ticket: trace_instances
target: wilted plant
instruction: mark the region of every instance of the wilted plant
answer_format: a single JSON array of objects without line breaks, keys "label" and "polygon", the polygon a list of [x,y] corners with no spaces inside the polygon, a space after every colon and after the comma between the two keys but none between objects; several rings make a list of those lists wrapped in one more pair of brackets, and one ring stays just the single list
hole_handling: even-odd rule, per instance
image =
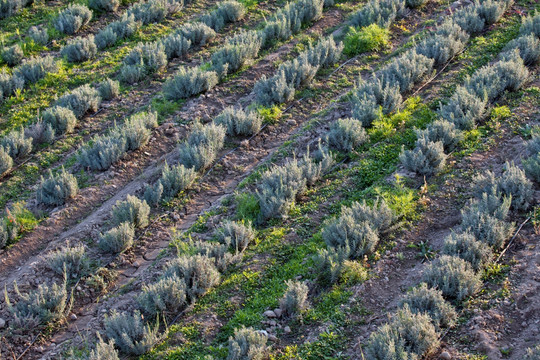
[{"label": "wilted plant", "polygon": [[468,232],[464,232],[460,233],[451,233],[445,240],[442,253],[447,255],[459,257],[468,262],[469,262],[476,271],[481,270],[491,259],[493,255],[492,251],[487,243],[476,240],[475,236]]},{"label": "wilted plant", "polygon": [[75,115],[71,109],[64,107],[56,105],[45,110],[42,115],[42,119],[45,124],[49,124],[54,129],[57,134],[71,133],[74,129],[77,123],[77,119]]},{"label": "wilted plant", "polygon": [[434,287],[442,291],[443,295],[447,297],[456,299],[461,301],[475,293],[480,288],[481,284],[480,275],[475,273],[471,265],[463,259],[453,256],[443,255],[427,265],[424,271],[423,279],[430,287]]},{"label": "wilted plant", "polygon": [[436,329],[442,327],[451,327],[455,325],[457,318],[457,313],[454,307],[444,299],[442,292],[436,289],[430,288],[425,283],[421,283],[420,286],[416,287],[400,300],[400,307],[404,307],[406,303],[412,314],[428,314]]},{"label": "wilted plant", "polygon": [[137,301],[142,312],[152,318],[154,318],[162,314],[175,314],[186,305],[186,286],[183,280],[179,279],[175,273],[171,276],[163,278],[152,284],[143,286],[142,293],[137,297]]},{"label": "wilted plant", "polygon": [[262,360],[267,352],[267,336],[260,332],[253,330],[255,329],[242,327],[234,330],[234,337],[229,337],[228,353],[227,360]]},{"label": "wilted plant", "polygon": [[136,311],[131,315],[114,311],[109,317],[106,317],[104,322],[105,332],[108,338],[113,340],[118,348],[124,353],[132,355],[142,355],[152,348],[159,340],[159,329],[157,325],[152,328],[149,324],[145,326],[140,312]]},{"label": "wilted plant", "polygon": [[78,191],[78,185],[77,180],[71,173],[67,173],[63,167],[59,173],[53,175],[52,171],[49,168],[48,176],[47,178],[41,177],[41,181],[36,192],[36,196],[38,203],[49,205],[63,205],[67,199],[75,197]]},{"label": "wilted plant", "polygon": [[149,222],[148,219],[150,211],[150,208],[145,200],[141,200],[135,196],[128,195],[126,200],[117,202],[112,209],[112,214],[113,224],[116,226],[122,223],[127,222],[131,224],[136,228],[143,228],[147,226]]},{"label": "wilted plant", "polygon": [[330,146],[336,149],[347,152],[351,151],[366,141],[367,137],[366,133],[360,121],[350,118],[346,118],[342,119],[339,119],[331,125],[328,135],[328,142]]},{"label": "wilted plant", "polygon": [[302,312],[307,309],[308,305],[307,297],[309,290],[306,284],[298,281],[289,280],[286,284],[287,284],[287,289],[285,293],[280,301],[280,308],[282,311],[284,316],[292,317],[296,317],[301,316]]},{"label": "wilted plant", "polygon": [[365,348],[365,354],[367,358],[376,360],[395,359],[415,359],[430,355],[439,347],[439,334],[432,323],[429,315],[425,314],[413,314],[406,304],[402,309],[398,310],[397,314],[392,318],[391,322],[380,327],[376,331],[372,333]]},{"label": "wilted plant", "polygon": [[88,259],[85,254],[85,247],[82,245],[71,246],[68,244],[46,255],[45,259],[47,267],[59,275],[66,274],[66,276],[75,278],[80,276],[84,276],[88,270],[89,266]]},{"label": "wilted plant", "polygon": [[134,228],[132,224],[128,222],[125,222],[113,228],[101,235],[99,241],[99,247],[105,252],[119,253],[126,250],[132,246],[134,241]]},{"label": "wilted plant", "polygon": [[72,4],[60,12],[53,22],[55,29],[61,33],[70,34],[70,35],[76,33],[84,26],[89,23],[92,17],[92,11],[87,7],[83,5],[77,4]]},{"label": "wilted plant", "polygon": [[211,288],[217,285],[220,280],[220,275],[211,259],[206,256],[200,255],[195,255],[191,256],[181,256],[169,262],[165,271],[164,277],[169,277],[175,275],[186,283],[186,290],[187,298],[192,302],[197,298],[203,295]]}]

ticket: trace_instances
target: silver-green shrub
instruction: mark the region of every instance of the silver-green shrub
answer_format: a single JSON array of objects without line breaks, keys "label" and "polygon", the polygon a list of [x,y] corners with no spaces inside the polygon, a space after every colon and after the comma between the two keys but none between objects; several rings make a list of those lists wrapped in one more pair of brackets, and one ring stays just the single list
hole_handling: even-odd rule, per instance
[{"label": "silver-green shrub", "polygon": [[180,163],[188,168],[192,168],[196,171],[200,171],[205,169],[213,163],[217,154],[223,147],[225,135],[225,127],[211,123],[206,125],[196,123],[193,128],[187,140],[180,144],[179,153]]},{"label": "silver-green shrub", "polygon": [[64,107],[55,105],[49,108],[42,113],[42,121],[46,124],[50,125],[54,130],[58,134],[71,133],[74,129],[77,123],[77,119],[75,115],[71,109]]},{"label": "silver-green shrub", "polygon": [[525,65],[518,49],[513,49],[515,50],[508,51],[502,54],[501,61],[496,62],[493,66],[501,78],[503,86],[503,90],[513,92],[518,90],[525,84],[529,77],[530,72]]},{"label": "silver-green shrub", "polygon": [[444,299],[441,291],[436,289],[430,288],[425,283],[421,283],[419,286],[414,288],[400,300],[400,307],[402,307],[406,304],[413,314],[428,314],[437,330],[442,327],[451,327],[455,325],[457,318],[457,313],[454,307]]},{"label": "silver-green shrub", "polygon": [[443,142],[439,141],[435,142],[431,141],[425,137],[421,137],[416,141],[414,150],[406,150],[402,146],[402,151],[399,156],[399,158],[403,166],[408,170],[424,176],[431,176],[438,173],[443,169],[446,162],[447,155],[444,152]]},{"label": "silver-green shrub", "polygon": [[56,102],[55,105],[71,109],[77,118],[79,119],[84,116],[87,112],[92,111],[94,112],[98,110],[101,103],[101,98],[98,91],[89,85],[85,84],[60,97]]},{"label": "silver-green shrub", "polygon": [[61,55],[65,57],[68,62],[82,62],[90,59],[94,57],[97,52],[97,48],[95,44],[93,35],[89,35],[88,37],[84,38],[77,38],[69,40],[67,44],[63,47],[61,51]]},{"label": "silver-green shrub", "polygon": [[121,224],[121,223],[128,222],[136,228],[143,228],[148,226],[149,220],[150,207],[148,205],[145,200],[141,200],[135,196],[128,195],[125,201],[117,201],[112,210],[112,219],[114,227]]},{"label": "silver-green shrub", "polygon": [[229,106],[222,111],[219,115],[215,117],[213,121],[215,124],[224,126],[227,130],[227,134],[231,136],[248,136],[253,135],[259,132],[262,124],[262,119],[256,111],[245,111],[241,108],[237,107]]},{"label": "silver-green shrub", "polygon": [[479,97],[475,95],[462,86],[458,86],[454,94],[452,95],[447,104],[443,105],[441,104],[438,112],[442,119],[451,122],[460,130],[470,130],[475,127],[476,123],[483,115],[485,111],[487,103],[487,99],[483,96]]},{"label": "silver-green shrub", "polygon": [[257,186],[256,196],[260,206],[260,215],[263,220],[285,215],[294,202],[297,194],[303,192],[306,186],[306,180],[303,175],[303,169],[295,158],[294,159],[282,166],[276,166],[266,171],[262,174],[261,179]]},{"label": "silver-green shrub", "polygon": [[0,146],[0,176],[4,174],[12,168],[13,164],[13,160],[9,153],[5,150],[3,146]]},{"label": "silver-green shrub", "polygon": [[518,210],[527,210],[531,203],[533,189],[532,188],[532,183],[527,178],[525,172],[513,163],[506,162],[504,166],[504,172],[496,178],[494,172],[488,171],[475,177],[474,180],[476,187],[476,193],[477,197],[481,196],[483,192],[489,192],[495,185],[497,192],[512,198],[511,208]]},{"label": "silver-green shrub", "polygon": [[364,256],[373,253],[379,241],[379,236],[377,232],[368,221],[364,221],[358,222],[355,218],[353,211],[349,208],[343,208],[340,216],[328,222],[324,228],[322,234],[323,239],[328,247],[337,251],[342,251],[351,259],[360,259]]},{"label": "silver-green shrub", "polygon": [[56,72],[58,69],[58,64],[55,62],[53,56],[48,55],[44,57],[32,57],[29,59],[25,59],[22,64],[16,67],[13,72],[14,77],[17,78],[24,79],[24,84],[28,83],[29,84],[34,83],[42,79],[49,73]]},{"label": "silver-green shrub", "polygon": [[460,226],[461,230],[472,233],[478,241],[487,244],[495,249],[500,249],[513,233],[514,227],[513,223],[508,223],[476,207],[472,207],[462,211],[462,222]]},{"label": "silver-green shrub", "polygon": [[249,61],[257,56],[262,45],[262,39],[259,32],[255,31],[241,31],[232,38],[228,40],[225,44],[212,54],[211,60],[212,68],[221,77],[231,74],[237,71]]},{"label": "silver-green shrub", "polygon": [[24,329],[28,331],[34,329],[39,326],[64,319],[71,306],[68,300],[68,294],[65,277],[61,285],[55,283],[51,286],[44,284],[40,284],[37,289],[32,290],[25,294],[20,292],[16,283],[14,285],[14,291],[17,297],[17,301],[13,304],[5,289],[5,298],[8,309],[14,317],[11,326],[16,329]]},{"label": "silver-green shrub", "polygon": [[123,59],[124,66],[138,66],[143,68],[144,74],[151,74],[159,71],[165,68],[167,64],[167,56],[165,53],[163,45],[158,42],[151,42],[149,43],[140,43]]},{"label": "silver-green shrub", "polygon": [[493,254],[491,249],[488,244],[477,240],[474,235],[468,232],[464,232],[460,233],[451,233],[445,240],[442,252],[444,255],[457,256],[470,263],[476,271],[481,270],[492,258]]},{"label": "silver-green shrub", "polygon": [[352,118],[346,118],[342,119],[339,119],[330,126],[330,130],[328,134],[328,142],[330,146],[338,150],[348,152],[352,151],[358,146],[364,143],[367,139],[367,135],[360,121]]},{"label": "silver-green shrub", "polygon": [[130,355],[142,355],[151,349],[160,339],[158,325],[153,327],[144,324],[141,314],[137,310],[131,315],[124,313],[119,313],[114,310],[111,316],[105,318],[104,322],[105,332],[108,338],[113,340],[118,348],[123,352]]},{"label": "silver-green shrub", "polygon": [[36,44],[45,45],[48,43],[49,39],[47,28],[43,27],[33,26],[31,26],[28,31],[28,35]]},{"label": "silver-green shrub", "polygon": [[469,39],[469,35],[458,26],[455,22],[447,21],[440,26],[435,32],[417,45],[415,49],[417,53],[434,60],[434,65],[439,66],[447,62],[464,49],[465,45]]},{"label": "silver-green shrub", "polygon": [[383,234],[388,233],[396,219],[393,210],[388,205],[385,200],[378,197],[370,207],[364,200],[361,202],[353,202],[350,208],[352,214],[357,223],[367,221],[376,232]]},{"label": "silver-green shrub", "polygon": [[517,49],[525,65],[531,66],[537,64],[540,60],[540,40],[537,36],[533,34],[523,35],[516,39],[512,40],[507,44],[503,50],[505,52]]},{"label": "silver-green shrub", "polygon": [[214,87],[218,82],[218,74],[214,71],[207,71],[198,67],[192,68],[181,67],[175,75],[167,80],[163,86],[163,90],[165,97],[169,100],[174,100],[185,99],[197,94],[204,92]]},{"label": "silver-green shrub", "polygon": [[12,242],[17,238],[19,231],[19,227],[15,224],[4,217],[5,218],[0,218],[0,249]]},{"label": "silver-green shrub", "polygon": [[406,6],[409,8],[417,8],[421,6],[427,2],[427,0],[406,0]]},{"label": "silver-green shrub", "polygon": [[307,299],[309,290],[307,285],[302,282],[290,280],[286,282],[287,288],[283,296],[280,300],[280,308],[284,316],[289,317],[297,317],[301,315],[308,307],[308,301]]},{"label": "silver-green shrub", "polygon": [[480,278],[480,274],[477,274],[468,262],[458,257],[445,255],[442,256],[428,264],[425,268],[423,276],[424,281],[431,287],[441,290],[445,297],[456,299],[460,301],[476,293],[480,288],[482,283]]},{"label": "silver-green shrub", "polygon": [[211,241],[195,240],[197,241],[190,241],[189,246],[196,254],[200,254],[209,258],[213,261],[218,271],[222,272],[226,271],[229,265],[233,263],[238,262],[241,258],[242,254],[240,253],[231,254],[229,251],[230,246],[229,245]]},{"label": "silver-green shrub", "polygon": [[75,197],[78,191],[78,185],[77,180],[71,173],[67,173],[63,167],[59,173],[53,175],[52,171],[49,169],[47,178],[41,177],[41,181],[36,192],[36,198],[39,203],[47,205],[62,205],[70,198]]},{"label": "silver-green shrub", "polygon": [[540,13],[536,12],[535,11],[534,15],[529,15],[522,18],[522,24],[520,28],[520,33],[521,35],[525,35],[534,34],[535,36],[540,38]]},{"label": "silver-green shrub", "polygon": [[209,41],[216,37],[216,32],[211,28],[204,24],[200,22],[195,22],[191,23],[188,23],[178,30],[178,33],[181,33],[186,39],[190,41],[192,46],[200,46],[204,45]]},{"label": "silver-green shrub", "polygon": [[109,134],[95,136],[92,142],[82,147],[78,156],[78,160],[81,166],[95,170],[105,170],[124,156],[127,151],[126,138],[122,136],[116,131],[114,131]]},{"label": "silver-green shrub", "polygon": [[133,4],[126,12],[127,16],[133,15],[135,20],[142,23],[143,25],[160,22],[164,19],[167,14],[179,11],[183,7],[184,1],[182,0],[148,0],[147,2],[143,1]]},{"label": "silver-green shrub", "polygon": [[89,23],[92,17],[92,11],[87,7],[83,5],[77,4],[71,4],[63,10],[59,12],[58,16],[53,20],[53,24],[56,30],[61,33],[68,34],[74,34],[78,32],[82,27]]},{"label": "silver-green shrub", "polygon": [[155,318],[160,315],[165,314],[170,315],[175,314],[183,308],[186,304],[186,286],[183,280],[179,279],[175,273],[172,276],[166,277],[148,285],[144,285],[142,289],[142,293],[137,297],[137,301],[142,312],[146,315]]},{"label": "silver-green shrub", "polygon": [[540,358],[540,345],[536,345],[535,347],[528,348],[525,355],[524,360],[539,360]]},{"label": "silver-green shrub", "polygon": [[487,25],[495,24],[502,16],[507,9],[513,2],[513,0],[505,0],[501,1],[493,0],[483,0],[482,2],[478,1],[473,5],[477,10],[480,17],[484,20]]},{"label": "silver-green shrub", "polygon": [[135,65],[125,65],[121,66],[119,78],[125,83],[130,84],[134,84],[142,80],[145,76],[145,71],[143,66]]},{"label": "silver-green shrub", "polygon": [[166,201],[176,196],[179,192],[188,188],[193,182],[196,176],[196,172],[191,168],[187,168],[183,165],[176,165],[171,168],[166,162],[156,190],[160,193],[158,201],[162,199]]},{"label": "silver-green shrub", "polygon": [[203,15],[200,19],[200,21],[216,31],[220,31],[226,24],[238,21],[244,17],[246,13],[246,10],[243,4],[239,2],[230,0],[226,0],[219,3],[216,9],[207,14]]},{"label": "silver-green shrub", "polygon": [[110,12],[115,12],[118,8],[120,4],[120,0],[89,0],[88,5],[91,9],[99,11]]},{"label": "silver-green shrub", "polygon": [[167,265],[164,276],[169,277],[175,275],[186,283],[186,290],[187,298],[192,302],[197,298],[205,294],[210,289],[218,284],[220,280],[220,275],[212,260],[206,256],[200,255],[195,255],[191,256],[181,256],[169,262]]},{"label": "silver-green shrub", "polygon": [[391,85],[387,82],[383,82],[379,77],[378,79],[375,75],[368,81],[360,79],[359,83],[353,91],[352,99],[353,109],[353,118],[361,121],[364,127],[370,127],[373,121],[379,117],[382,109],[382,114],[388,114],[397,110],[401,107],[403,100],[399,87]]},{"label": "silver-green shrub", "polygon": [[98,341],[95,348],[90,352],[89,356],[86,360],[120,360],[117,350],[115,348],[115,343],[113,339],[111,339],[107,342],[104,341],[99,333],[97,335]]},{"label": "silver-green shrub", "polygon": [[480,33],[486,26],[485,19],[481,17],[478,11],[478,8],[474,6],[468,6],[455,12],[451,19],[457,24],[465,31],[471,35]]},{"label": "silver-green shrub", "polygon": [[237,253],[243,252],[247,248],[250,243],[254,241],[256,234],[250,223],[245,224],[244,222],[225,221],[220,229],[218,229],[217,234],[218,239],[221,243],[225,244],[233,249]]},{"label": "silver-green shrub", "polygon": [[56,273],[60,275],[65,273],[68,278],[77,278],[81,276],[84,276],[89,269],[89,262],[85,252],[85,247],[82,245],[71,246],[68,244],[46,255],[45,260],[47,267]]},{"label": "silver-green shrub", "polygon": [[141,111],[127,118],[122,126],[118,130],[119,135],[126,139],[126,149],[132,151],[140,148],[148,143],[151,133],[151,129],[158,126],[158,117],[157,112],[153,111],[151,112]]},{"label": "silver-green shrub", "polygon": [[15,44],[15,45],[3,48],[1,56],[2,56],[2,60],[7,64],[12,67],[17,65],[21,63],[24,57],[24,54],[19,44]]},{"label": "silver-green shrub", "polygon": [[262,31],[264,38],[263,47],[267,48],[277,41],[288,39],[292,35],[297,33],[301,30],[302,26],[319,19],[323,12],[324,0],[298,0],[287,4],[276,12],[268,21]]},{"label": "silver-green shrub", "polygon": [[[529,178],[538,183],[540,182],[540,153],[535,153],[537,154],[533,155],[528,158],[523,160],[522,162],[524,169],[525,172]],[[1,172],[1,166],[0,167],[0,174]],[[1,165],[1,160],[0,159],[0,163]]]},{"label": "silver-green shrub", "polygon": [[242,327],[234,330],[234,337],[229,337],[228,353],[227,360],[262,360],[266,354],[267,350],[267,336],[260,332],[253,330],[255,329]]},{"label": "silver-green shrub", "polygon": [[132,224],[128,222],[125,222],[111,229],[104,234],[101,234],[99,241],[99,248],[105,252],[118,253],[126,250],[132,246],[134,242],[134,234],[135,236],[134,228]]},{"label": "silver-green shrub", "polygon": [[191,42],[179,30],[163,38],[160,42],[164,52],[166,55],[167,60],[183,57],[187,54],[191,47]]},{"label": "silver-green shrub", "polygon": [[17,130],[13,130],[10,132],[0,140],[0,146],[9,154],[11,158],[15,159],[26,156],[31,153],[32,149],[32,139],[25,136],[24,131],[24,127]]},{"label": "silver-green shrub", "polygon": [[113,45],[118,41],[129,37],[136,32],[141,25],[141,21],[136,21],[134,15],[123,14],[120,20],[112,22],[104,28],[97,33],[95,37],[95,42],[98,48],[99,49],[103,49]]},{"label": "silver-green shrub", "polygon": [[107,78],[98,84],[97,88],[100,96],[103,100],[110,100],[118,96],[120,91],[120,85],[118,81]]},{"label": "silver-green shrub", "polygon": [[323,286],[335,284],[340,278],[343,271],[343,265],[348,256],[342,249],[328,248],[330,249],[320,249],[317,254],[313,257],[315,273],[317,274],[317,281]]},{"label": "silver-green shrub", "polygon": [[319,138],[318,150],[314,154],[312,158],[309,147],[309,145],[306,152],[302,158],[301,166],[303,172],[303,176],[308,186],[312,186],[324,176],[332,167],[335,163],[335,159],[333,155],[328,150],[328,149],[322,146],[320,139]]},{"label": "silver-green shrub", "polygon": [[379,327],[376,331],[372,333],[364,349],[364,354],[367,359],[377,360],[400,359],[420,359],[430,355],[438,348],[440,342],[438,332],[432,323],[429,315],[420,313],[416,314],[412,313],[408,306],[406,305],[395,314],[390,322]]},{"label": "silver-green shrub", "polygon": [[457,146],[463,139],[463,135],[462,131],[458,130],[455,124],[451,122],[444,120],[437,120],[430,124],[429,124],[427,128],[423,130],[415,129],[416,134],[418,139],[424,138],[432,142],[442,142],[444,150],[447,152],[453,151]]},{"label": "silver-green shrub", "polygon": [[388,64],[381,70],[378,76],[386,82],[394,86],[399,86],[400,92],[403,93],[411,90],[413,86],[423,79],[433,68],[434,60],[423,55],[417,53],[415,49],[411,49]]},{"label": "silver-green shrub", "polygon": [[405,7],[406,3],[405,0],[371,0],[359,10],[351,15],[350,21],[351,25],[358,27],[365,27],[372,24],[376,24],[382,27],[388,27],[397,19],[401,17],[405,14]]}]

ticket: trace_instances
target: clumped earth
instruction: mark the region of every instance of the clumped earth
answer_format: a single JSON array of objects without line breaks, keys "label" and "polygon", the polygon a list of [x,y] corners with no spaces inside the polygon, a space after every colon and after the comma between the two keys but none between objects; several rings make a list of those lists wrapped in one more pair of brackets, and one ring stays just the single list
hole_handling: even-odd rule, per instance
[{"label": "clumped earth", "polygon": [[[299,0],[289,3],[282,1],[90,1],[91,21],[61,18],[81,28],[74,34],[62,34],[53,24],[68,2],[6,0],[8,11],[0,3],[0,68],[0,286],[6,290],[0,301],[0,359],[121,359],[540,359],[540,187],[540,67],[540,5],[531,1],[346,1]],[[81,39],[91,48],[91,39],[115,22],[118,39],[104,48],[78,50],[91,54],[81,62],[68,62],[61,49]],[[40,115],[57,104],[66,108],[53,121]],[[84,150],[100,165],[83,166],[80,159]],[[55,66],[30,67],[31,59],[45,59]],[[48,175],[57,187],[42,186]],[[41,201],[44,192],[56,205]]]}]

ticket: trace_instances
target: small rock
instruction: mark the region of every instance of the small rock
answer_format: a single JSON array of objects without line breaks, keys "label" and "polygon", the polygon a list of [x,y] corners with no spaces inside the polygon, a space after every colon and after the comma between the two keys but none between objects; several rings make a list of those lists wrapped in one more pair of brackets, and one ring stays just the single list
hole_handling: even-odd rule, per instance
[{"label": "small rock", "polygon": [[272,311],[275,313],[276,317],[280,318],[282,315],[282,310],[278,308],[277,308]]},{"label": "small rock", "polygon": [[285,326],[284,331],[285,334],[291,333],[291,330],[289,326]]},{"label": "small rock", "polygon": [[452,358],[452,356],[446,351],[445,351],[440,354],[440,359],[447,360],[451,360]]},{"label": "small rock", "polygon": [[256,331],[263,335],[268,337],[268,332],[264,330],[260,330]]},{"label": "small rock", "polygon": [[74,321],[78,319],[77,318],[76,314],[72,313],[70,316],[70,319]]},{"label": "small rock", "polygon": [[6,321],[4,319],[0,318],[0,329],[4,328],[6,325]]},{"label": "small rock", "polygon": [[297,124],[297,122],[295,120],[291,119],[287,121],[287,124],[291,126],[293,126]]},{"label": "small rock", "polygon": [[276,342],[277,341],[277,337],[275,335],[271,334],[269,334],[268,337],[269,340],[273,342]]},{"label": "small rock", "polygon": [[76,290],[80,292],[81,290],[82,292],[82,288],[79,284],[76,288]]},{"label": "small rock", "polygon": [[297,275],[295,279],[297,280],[301,280],[303,276],[302,275],[298,275],[298,277]]},{"label": "small rock", "polygon": [[249,146],[249,140],[245,139],[246,140],[241,141],[240,146],[244,148],[248,148]]},{"label": "small rock", "polygon": [[275,312],[271,310],[268,310],[264,312],[263,315],[269,318],[274,318],[276,317],[276,313]]}]

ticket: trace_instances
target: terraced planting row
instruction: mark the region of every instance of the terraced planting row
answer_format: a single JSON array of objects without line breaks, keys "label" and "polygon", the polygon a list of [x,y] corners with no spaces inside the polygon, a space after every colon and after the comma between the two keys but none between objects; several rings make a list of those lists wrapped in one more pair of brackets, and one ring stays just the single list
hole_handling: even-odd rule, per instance
[{"label": "terraced planting row", "polygon": [[[437,113],[414,97],[402,103],[402,96],[433,91],[433,74],[440,78],[460,63],[460,55],[469,40],[465,25],[440,21],[446,6],[426,5],[406,13],[404,3],[369,3],[353,16],[354,24],[366,26],[377,22],[382,27],[356,30],[338,29],[337,34],[345,32],[345,49],[348,56],[364,51],[357,32],[390,28],[395,52],[340,58],[342,45],[322,36],[312,47],[293,39],[291,43],[272,48],[262,59],[234,76],[226,76],[228,68],[212,63],[221,71],[212,82],[224,81],[205,95],[180,103],[176,120],[207,112],[212,124],[193,124],[188,132],[180,127],[182,142],[174,151],[178,128],[167,120],[150,136],[151,128],[157,125],[157,114],[145,111],[100,139],[104,144],[98,158],[119,148],[108,145],[115,142],[150,141],[150,153],[132,152],[98,178],[108,178],[110,186],[84,188],[78,199],[47,220],[47,228],[41,224],[1,256],[10,302],[2,305],[12,331],[19,335],[3,348],[30,358],[55,358],[69,349],[72,357],[96,356],[116,358],[117,349],[126,354],[142,355],[164,339],[148,356],[152,358],[312,358],[321,356],[362,358],[354,336],[344,337],[355,325],[346,319],[364,313],[357,301],[349,302],[350,294],[376,272],[380,257],[396,245],[387,239],[401,236],[403,225],[420,218],[415,181],[386,181],[396,168],[402,144],[409,148],[415,140],[414,126],[424,128],[438,116],[451,121],[448,104]],[[389,343],[398,344],[397,351],[422,356],[433,351],[440,335],[434,327],[429,349],[413,347],[402,332],[411,326],[397,327],[386,338],[376,331],[366,343],[372,359],[383,358]],[[427,147],[415,149],[421,156],[403,150],[402,160],[409,169],[430,175],[444,168],[438,138],[429,138]],[[458,11],[453,18],[474,21],[498,20],[511,4],[490,2]],[[55,278],[58,285],[40,285],[37,291],[54,297],[55,308],[38,317],[21,308],[37,294],[33,289],[38,284],[49,284]],[[180,93],[202,79],[208,82],[209,68],[202,65],[196,76],[184,76],[182,71],[165,85],[164,93]],[[489,34],[504,34],[488,52],[495,53],[516,34],[518,15],[514,13],[499,27],[490,25]],[[450,132],[457,148],[478,136],[473,129],[465,133],[465,143],[450,125],[437,123],[417,134],[419,138]],[[314,25],[310,32],[333,28],[348,13],[330,8]],[[295,55],[274,73],[269,71],[276,54],[287,54],[295,43]],[[500,64],[518,62],[516,73],[522,84],[529,77],[519,64],[523,51],[503,59]],[[120,135],[136,122],[150,128],[136,136]],[[423,320],[406,309],[392,322]],[[48,233],[56,239],[39,252],[39,236]],[[374,70],[373,81],[358,83],[350,94],[352,75],[367,79]],[[95,329],[105,328],[95,350],[92,345]],[[327,215],[360,200],[334,220]],[[37,199],[54,192],[40,184]],[[474,69],[491,59],[476,55]],[[531,8],[519,3],[518,10],[531,13]],[[11,286],[14,279],[22,285],[22,292]],[[424,24],[436,24],[434,31],[425,31]],[[274,125],[267,121],[287,117]],[[72,183],[69,172],[61,177]],[[253,46],[254,32],[246,43]],[[226,106],[241,103],[244,109]],[[19,258],[26,248],[26,262]],[[372,16],[379,10],[385,17]],[[297,158],[287,159],[293,151]]]}]

